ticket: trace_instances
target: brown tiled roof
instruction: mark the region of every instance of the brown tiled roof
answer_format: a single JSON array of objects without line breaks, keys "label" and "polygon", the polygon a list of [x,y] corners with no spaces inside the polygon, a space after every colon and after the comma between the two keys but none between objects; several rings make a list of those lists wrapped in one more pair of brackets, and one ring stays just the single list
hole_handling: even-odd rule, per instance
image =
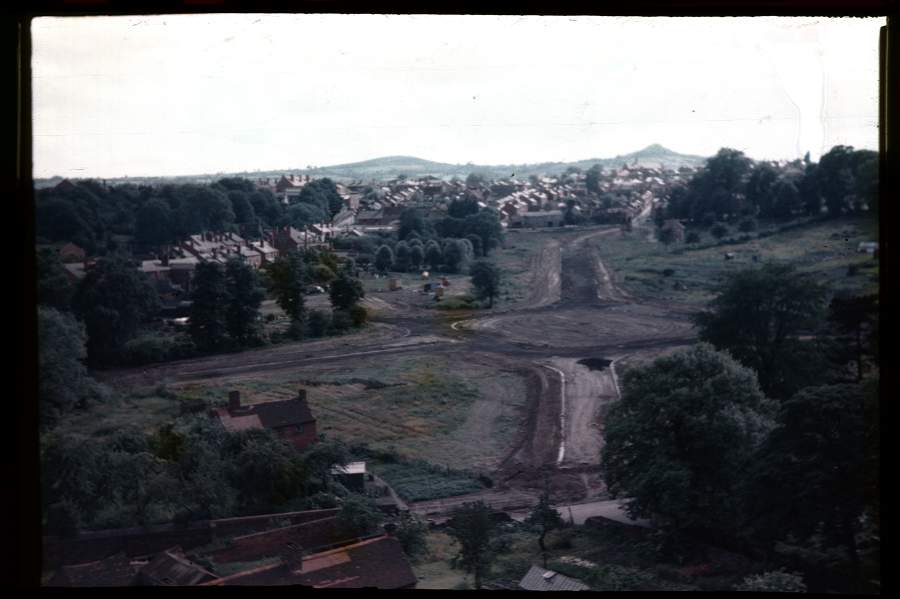
[{"label": "brown tiled roof", "polygon": [[212,553],[210,557],[218,563],[226,563],[236,561],[255,561],[267,557],[282,556],[288,559],[296,559],[302,554],[327,546],[332,546],[339,543],[349,543],[356,540],[356,536],[336,516],[232,538],[230,546]]},{"label": "brown tiled roof", "polygon": [[238,430],[262,427],[272,429],[312,422],[316,422],[305,399],[298,398],[260,403],[243,406],[233,412],[223,408],[217,411],[224,426],[230,430]]},{"label": "brown tiled roof", "polygon": [[134,586],[137,581],[137,567],[132,565],[130,559],[123,553],[118,553],[105,559],[82,564],[63,566],[52,577],[47,586],[80,587],[113,587]]},{"label": "brown tiled roof", "polygon": [[395,538],[384,535],[350,545],[308,556],[300,563],[282,563],[232,575],[206,584],[212,585],[270,586],[281,585],[302,585],[317,588],[360,588],[371,587],[385,589],[393,589],[413,587],[417,580],[399,542]]},{"label": "brown tiled roof", "polygon": [[140,571],[139,577],[141,584],[156,586],[191,586],[214,580],[217,576],[184,557],[180,547],[175,547],[158,554],[146,565]]}]

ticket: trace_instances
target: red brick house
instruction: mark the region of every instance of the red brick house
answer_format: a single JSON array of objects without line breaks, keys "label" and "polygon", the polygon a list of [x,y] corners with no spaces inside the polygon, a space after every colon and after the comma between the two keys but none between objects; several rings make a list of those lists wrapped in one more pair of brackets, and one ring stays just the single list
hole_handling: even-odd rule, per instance
[{"label": "red brick house", "polygon": [[228,431],[233,432],[251,429],[267,429],[272,430],[299,450],[303,450],[317,440],[316,420],[311,413],[306,400],[306,389],[300,389],[297,396],[293,399],[260,403],[245,406],[241,405],[239,391],[230,391],[228,407],[214,410],[214,414]]}]

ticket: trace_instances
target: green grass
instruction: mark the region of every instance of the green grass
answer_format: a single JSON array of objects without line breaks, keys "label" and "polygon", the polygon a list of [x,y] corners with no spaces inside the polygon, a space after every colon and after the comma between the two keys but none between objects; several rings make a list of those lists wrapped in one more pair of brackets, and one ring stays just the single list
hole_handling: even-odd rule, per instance
[{"label": "green grass", "polygon": [[146,432],[153,432],[160,426],[171,421],[179,416],[181,410],[179,401],[170,397],[161,396],[151,392],[147,394],[133,394],[120,398],[114,398],[102,404],[92,406],[86,410],[73,410],[57,428],[70,434],[97,437],[109,435],[125,429],[140,429]]},{"label": "green grass", "polygon": [[[785,223],[764,223],[749,241],[724,245],[710,244],[711,237],[705,233],[702,243],[695,246],[680,244],[667,248],[661,244],[648,242],[646,238],[647,231],[637,230],[628,236],[610,235],[594,242],[601,257],[611,266],[620,285],[637,297],[701,304],[711,299],[715,285],[725,274],[767,262],[788,263],[796,266],[799,271],[812,273],[835,289],[868,292],[876,291],[878,268],[864,268],[873,261],[870,255],[856,253],[857,243],[877,238],[877,222],[867,217],[847,217],[831,221],[822,221],[805,224],[783,231],[776,230]],[[856,275],[847,276],[850,265],[861,267]],[[735,254],[732,260],[723,259],[726,252]],[[759,256],[759,263],[753,263],[753,255]],[[668,269],[674,271],[668,277],[664,273]]]}]

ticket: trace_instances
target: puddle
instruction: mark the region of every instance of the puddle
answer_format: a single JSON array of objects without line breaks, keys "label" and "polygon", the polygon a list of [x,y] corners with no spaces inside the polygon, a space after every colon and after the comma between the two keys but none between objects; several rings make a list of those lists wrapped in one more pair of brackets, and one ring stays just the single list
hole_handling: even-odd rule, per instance
[{"label": "puddle", "polygon": [[577,363],[581,365],[587,366],[590,370],[594,370],[601,371],[608,367],[612,362],[612,360],[601,358],[585,358],[578,361]]}]

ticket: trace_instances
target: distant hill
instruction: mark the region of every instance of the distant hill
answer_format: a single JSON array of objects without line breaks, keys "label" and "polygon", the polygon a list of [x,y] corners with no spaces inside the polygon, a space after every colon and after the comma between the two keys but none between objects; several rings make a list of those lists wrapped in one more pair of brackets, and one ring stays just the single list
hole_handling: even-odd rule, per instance
[{"label": "distant hill", "polygon": [[328,177],[339,181],[358,180],[387,180],[402,175],[412,178],[430,176],[446,179],[454,177],[464,178],[474,171],[493,178],[506,177],[526,178],[532,175],[559,175],[571,166],[585,170],[598,163],[607,168],[619,167],[623,164],[672,168],[701,166],[707,157],[677,153],[658,144],[654,144],[638,151],[609,158],[596,158],[571,162],[550,162],[530,164],[488,165],[441,163],[408,156],[389,156],[359,162],[307,169],[297,169],[282,171],[236,173],[236,176],[254,177],[279,176],[285,172],[309,175],[315,177]]},{"label": "distant hill", "polygon": [[[226,177],[243,177],[253,179],[261,177],[279,177],[283,174],[303,174],[318,178],[327,177],[343,182],[355,180],[389,180],[401,175],[411,178],[430,176],[445,179],[456,177],[463,179],[474,171],[492,178],[510,177],[525,178],[535,175],[557,175],[574,166],[585,171],[596,163],[606,168],[619,168],[622,164],[671,168],[702,166],[707,157],[677,153],[658,144],[654,144],[641,150],[611,158],[596,158],[571,162],[550,162],[531,164],[490,165],[441,163],[408,156],[390,156],[352,163],[306,169],[288,169],[172,177],[133,177],[127,179],[131,183],[188,182],[204,182]],[[59,182],[59,176],[51,179],[35,179],[35,188],[51,186]],[[124,183],[126,179],[106,179],[110,183]]]}]

